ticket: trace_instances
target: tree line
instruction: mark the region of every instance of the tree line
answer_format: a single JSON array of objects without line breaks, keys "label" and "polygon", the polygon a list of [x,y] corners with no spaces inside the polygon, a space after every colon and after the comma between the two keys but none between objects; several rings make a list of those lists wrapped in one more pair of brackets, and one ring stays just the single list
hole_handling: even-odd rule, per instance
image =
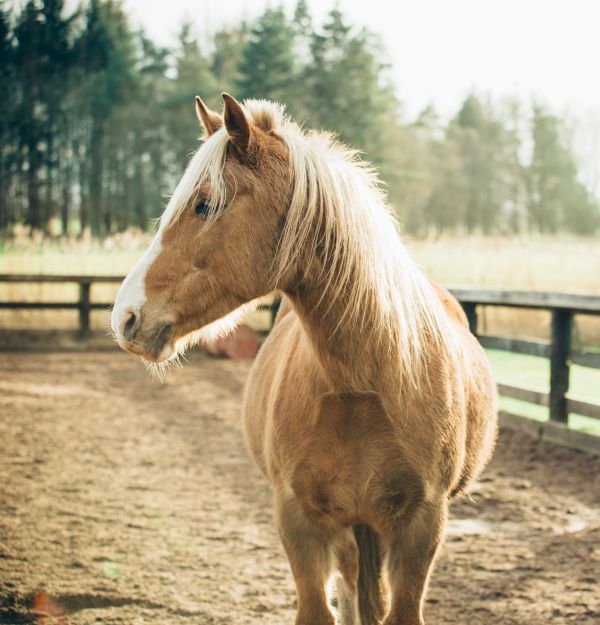
[{"label": "tree line", "polygon": [[499,102],[474,94],[468,95],[452,120],[442,120],[430,106],[409,123],[403,120],[401,104],[390,81],[384,50],[374,33],[350,24],[338,7],[331,10],[323,24],[316,24],[303,0],[289,16],[282,7],[269,8],[252,21],[239,22],[199,38],[189,23],[184,23],[172,49],[155,44],[143,31],[134,29],[118,0],[89,0],[70,13],[62,0],[28,0],[18,12],[2,1],[0,11],[0,232],[9,233],[15,224],[25,223],[33,230],[66,234],[86,232],[101,236],[135,226],[144,229],[160,214],[167,194],[173,191],[200,133],[193,112],[193,97],[197,94],[218,110],[221,90],[241,98],[258,97],[283,101],[292,115],[306,126],[333,130],[347,143],[362,150],[380,171],[392,203],[407,231],[419,234],[450,232],[483,233],[569,232],[589,234],[600,228],[599,200],[581,182],[565,122],[542,105],[528,107],[515,99]]}]

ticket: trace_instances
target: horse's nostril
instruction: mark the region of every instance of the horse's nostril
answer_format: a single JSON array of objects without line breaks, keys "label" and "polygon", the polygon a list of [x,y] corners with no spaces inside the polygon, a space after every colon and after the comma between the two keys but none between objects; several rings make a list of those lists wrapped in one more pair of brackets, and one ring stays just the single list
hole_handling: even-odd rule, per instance
[{"label": "horse's nostril", "polygon": [[123,337],[127,340],[131,340],[134,334],[137,327],[138,318],[135,312],[129,312],[129,316],[123,328],[123,333],[122,331]]}]

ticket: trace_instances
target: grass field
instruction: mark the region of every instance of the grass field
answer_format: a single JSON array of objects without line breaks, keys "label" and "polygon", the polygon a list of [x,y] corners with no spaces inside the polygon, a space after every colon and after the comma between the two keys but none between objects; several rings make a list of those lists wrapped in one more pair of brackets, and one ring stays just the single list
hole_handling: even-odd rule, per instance
[{"label": "grass field", "polygon": [[[550,371],[549,360],[542,358],[496,350],[486,350],[498,382],[544,392],[548,392]],[[600,404],[600,370],[572,365],[570,372],[570,386],[568,397],[592,403]],[[541,421],[548,420],[548,408],[506,397],[500,397],[500,408],[518,414]],[[569,418],[569,425],[573,428],[595,434],[600,435],[600,421],[580,415],[571,414]]]}]

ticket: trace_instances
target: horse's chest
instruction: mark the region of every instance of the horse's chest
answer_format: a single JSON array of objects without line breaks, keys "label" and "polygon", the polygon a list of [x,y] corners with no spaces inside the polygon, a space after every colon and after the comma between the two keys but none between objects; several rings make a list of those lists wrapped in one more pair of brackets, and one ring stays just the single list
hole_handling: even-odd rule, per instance
[{"label": "horse's chest", "polygon": [[372,510],[372,497],[380,488],[383,468],[391,457],[399,458],[399,452],[390,445],[391,431],[380,413],[379,404],[369,398],[351,401],[337,397],[322,400],[318,417],[313,428],[302,433],[303,443],[291,465],[290,484],[296,496],[302,504],[308,516],[320,522],[347,525],[363,520],[367,510]]},{"label": "horse's chest", "polygon": [[361,478],[360,462],[353,452],[352,446],[333,439],[326,440],[314,438],[306,446],[306,455],[298,461],[293,470],[291,484],[293,491],[302,504],[308,516],[315,520],[319,519],[325,522],[329,520],[344,524],[350,524],[359,513],[360,505],[359,497]]}]

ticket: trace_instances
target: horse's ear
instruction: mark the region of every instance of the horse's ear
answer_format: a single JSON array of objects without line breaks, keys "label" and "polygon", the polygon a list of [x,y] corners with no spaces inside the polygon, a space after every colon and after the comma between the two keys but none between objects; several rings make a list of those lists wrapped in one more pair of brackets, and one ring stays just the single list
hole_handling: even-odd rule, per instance
[{"label": "horse's ear", "polygon": [[222,93],[224,104],[224,111],[223,115],[225,126],[233,144],[243,153],[247,151],[251,137],[251,130],[250,123],[242,106],[237,100],[227,93]]},{"label": "horse's ear", "polygon": [[204,103],[199,96],[195,96],[195,108],[197,117],[200,124],[204,130],[205,137],[209,137],[221,127],[223,122],[220,116],[215,112],[209,109]]}]

